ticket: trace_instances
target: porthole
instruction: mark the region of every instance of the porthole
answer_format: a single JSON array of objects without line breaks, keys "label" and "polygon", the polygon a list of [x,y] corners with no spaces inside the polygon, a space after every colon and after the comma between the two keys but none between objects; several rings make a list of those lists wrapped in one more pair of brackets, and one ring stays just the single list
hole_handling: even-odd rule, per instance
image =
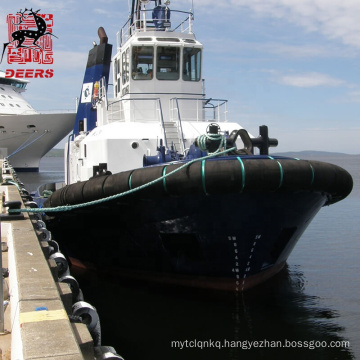
[{"label": "porthole", "polygon": [[132,141],[131,146],[133,149],[137,149],[139,147],[139,143],[137,142],[133,142]]}]

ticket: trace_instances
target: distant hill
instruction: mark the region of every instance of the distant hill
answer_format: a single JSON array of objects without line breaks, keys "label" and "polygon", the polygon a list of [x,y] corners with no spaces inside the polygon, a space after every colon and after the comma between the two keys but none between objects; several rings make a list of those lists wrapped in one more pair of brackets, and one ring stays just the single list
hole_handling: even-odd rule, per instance
[{"label": "distant hill", "polygon": [[355,155],[342,153],[334,152],[319,151],[315,151],[307,150],[308,151],[288,152],[276,152],[270,154],[273,155],[291,157],[304,159],[308,159],[327,158],[351,157],[358,156],[360,155]]}]

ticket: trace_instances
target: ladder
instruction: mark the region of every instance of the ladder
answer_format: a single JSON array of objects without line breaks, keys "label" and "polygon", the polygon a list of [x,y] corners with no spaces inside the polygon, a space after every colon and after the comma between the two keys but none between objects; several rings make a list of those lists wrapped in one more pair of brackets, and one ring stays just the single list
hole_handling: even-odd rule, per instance
[{"label": "ladder", "polygon": [[164,122],[164,127],[166,139],[166,143],[168,148],[171,149],[171,146],[173,146],[175,151],[176,150],[181,154],[185,151],[184,145],[180,131],[177,121],[166,121],[168,122]]}]

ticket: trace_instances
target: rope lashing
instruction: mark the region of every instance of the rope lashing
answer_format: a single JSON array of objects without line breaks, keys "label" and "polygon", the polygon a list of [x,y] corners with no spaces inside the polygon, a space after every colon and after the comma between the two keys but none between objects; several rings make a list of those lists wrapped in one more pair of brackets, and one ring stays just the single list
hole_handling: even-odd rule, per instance
[{"label": "rope lashing", "polygon": [[33,140],[31,142],[27,143],[31,138],[34,135],[32,135],[21,145],[12,153],[9,156],[8,154],[8,158],[14,155],[15,155],[21,151],[25,150],[26,148],[30,146],[34,143],[39,140],[45,135],[49,133],[50,132],[46,131]]},{"label": "rope lashing", "polygon": [[214,141],[220,141],[219,144],[218,149],[214,152],[208,152],[208,154],[216,154],[220,152],[223,147],[225,151],[226,149],[226,139],[224,135],[218,134],[203,134],[205,135],[201,135],[197,138],[198,146],[201,151],[208,151],[206,144],[207,140]]},{"label": "rope lashing", "polygon": [[105,198],[79,204],[72,205],[68,205],[60,206],[52,208],[36,208],[8,209],[8,213],[18,212],[29,213],[33,213],[56,212],[63,212],[81,208],[89,206],[96,205],[109,201],[117,199],[133,193],[148,187],[158,182],[163,181],[163,179],[168,177],[185,168],[196,162],[202,161],[213,157],[225,154],[232,151],[236,149],[236,147],[232,147],[232,148],[222,151],[210,154],[204,157],[192,160],[188,162],[176,169],[158,178],[140,186],[126,191],[121,193],[109,196]]}]

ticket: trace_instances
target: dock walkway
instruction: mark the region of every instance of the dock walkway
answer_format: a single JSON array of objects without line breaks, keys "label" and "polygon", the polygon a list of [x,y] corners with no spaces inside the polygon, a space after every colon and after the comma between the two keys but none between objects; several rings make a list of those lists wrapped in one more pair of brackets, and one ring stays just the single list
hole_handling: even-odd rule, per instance
[{"label": "dock walkway", "polygon": [[[11,220],[7,219],[3,208],[1,218],[1,242],[7,243],[2,246],[9,249],[3,253],[3,268],[9,268],[9,277],[4,280],[4,298],[9,298],[9,304],[6,308],[5,313],[4,331],[0,338],[0,359],[34,359],[74,360],[83,359],[95,359],[93,340],[85,324],[70,322],[69,317],[72,311],[72,295],[70,287],[66,283],[58,282],[57,272],[58,268],[54,260],[48,258],[49,252],[49,246],[46,241],[42,241],[41,234],[36,228],[36,223],[39,219],[31,214],[25,213],[23,219],[17,220]],[[25,208],[23,199],[17,185],[0,185],[0,193],[5,201],[20,201]],[[5,173],[1,162],[0,163],[4,178],[11,176]]]}]

